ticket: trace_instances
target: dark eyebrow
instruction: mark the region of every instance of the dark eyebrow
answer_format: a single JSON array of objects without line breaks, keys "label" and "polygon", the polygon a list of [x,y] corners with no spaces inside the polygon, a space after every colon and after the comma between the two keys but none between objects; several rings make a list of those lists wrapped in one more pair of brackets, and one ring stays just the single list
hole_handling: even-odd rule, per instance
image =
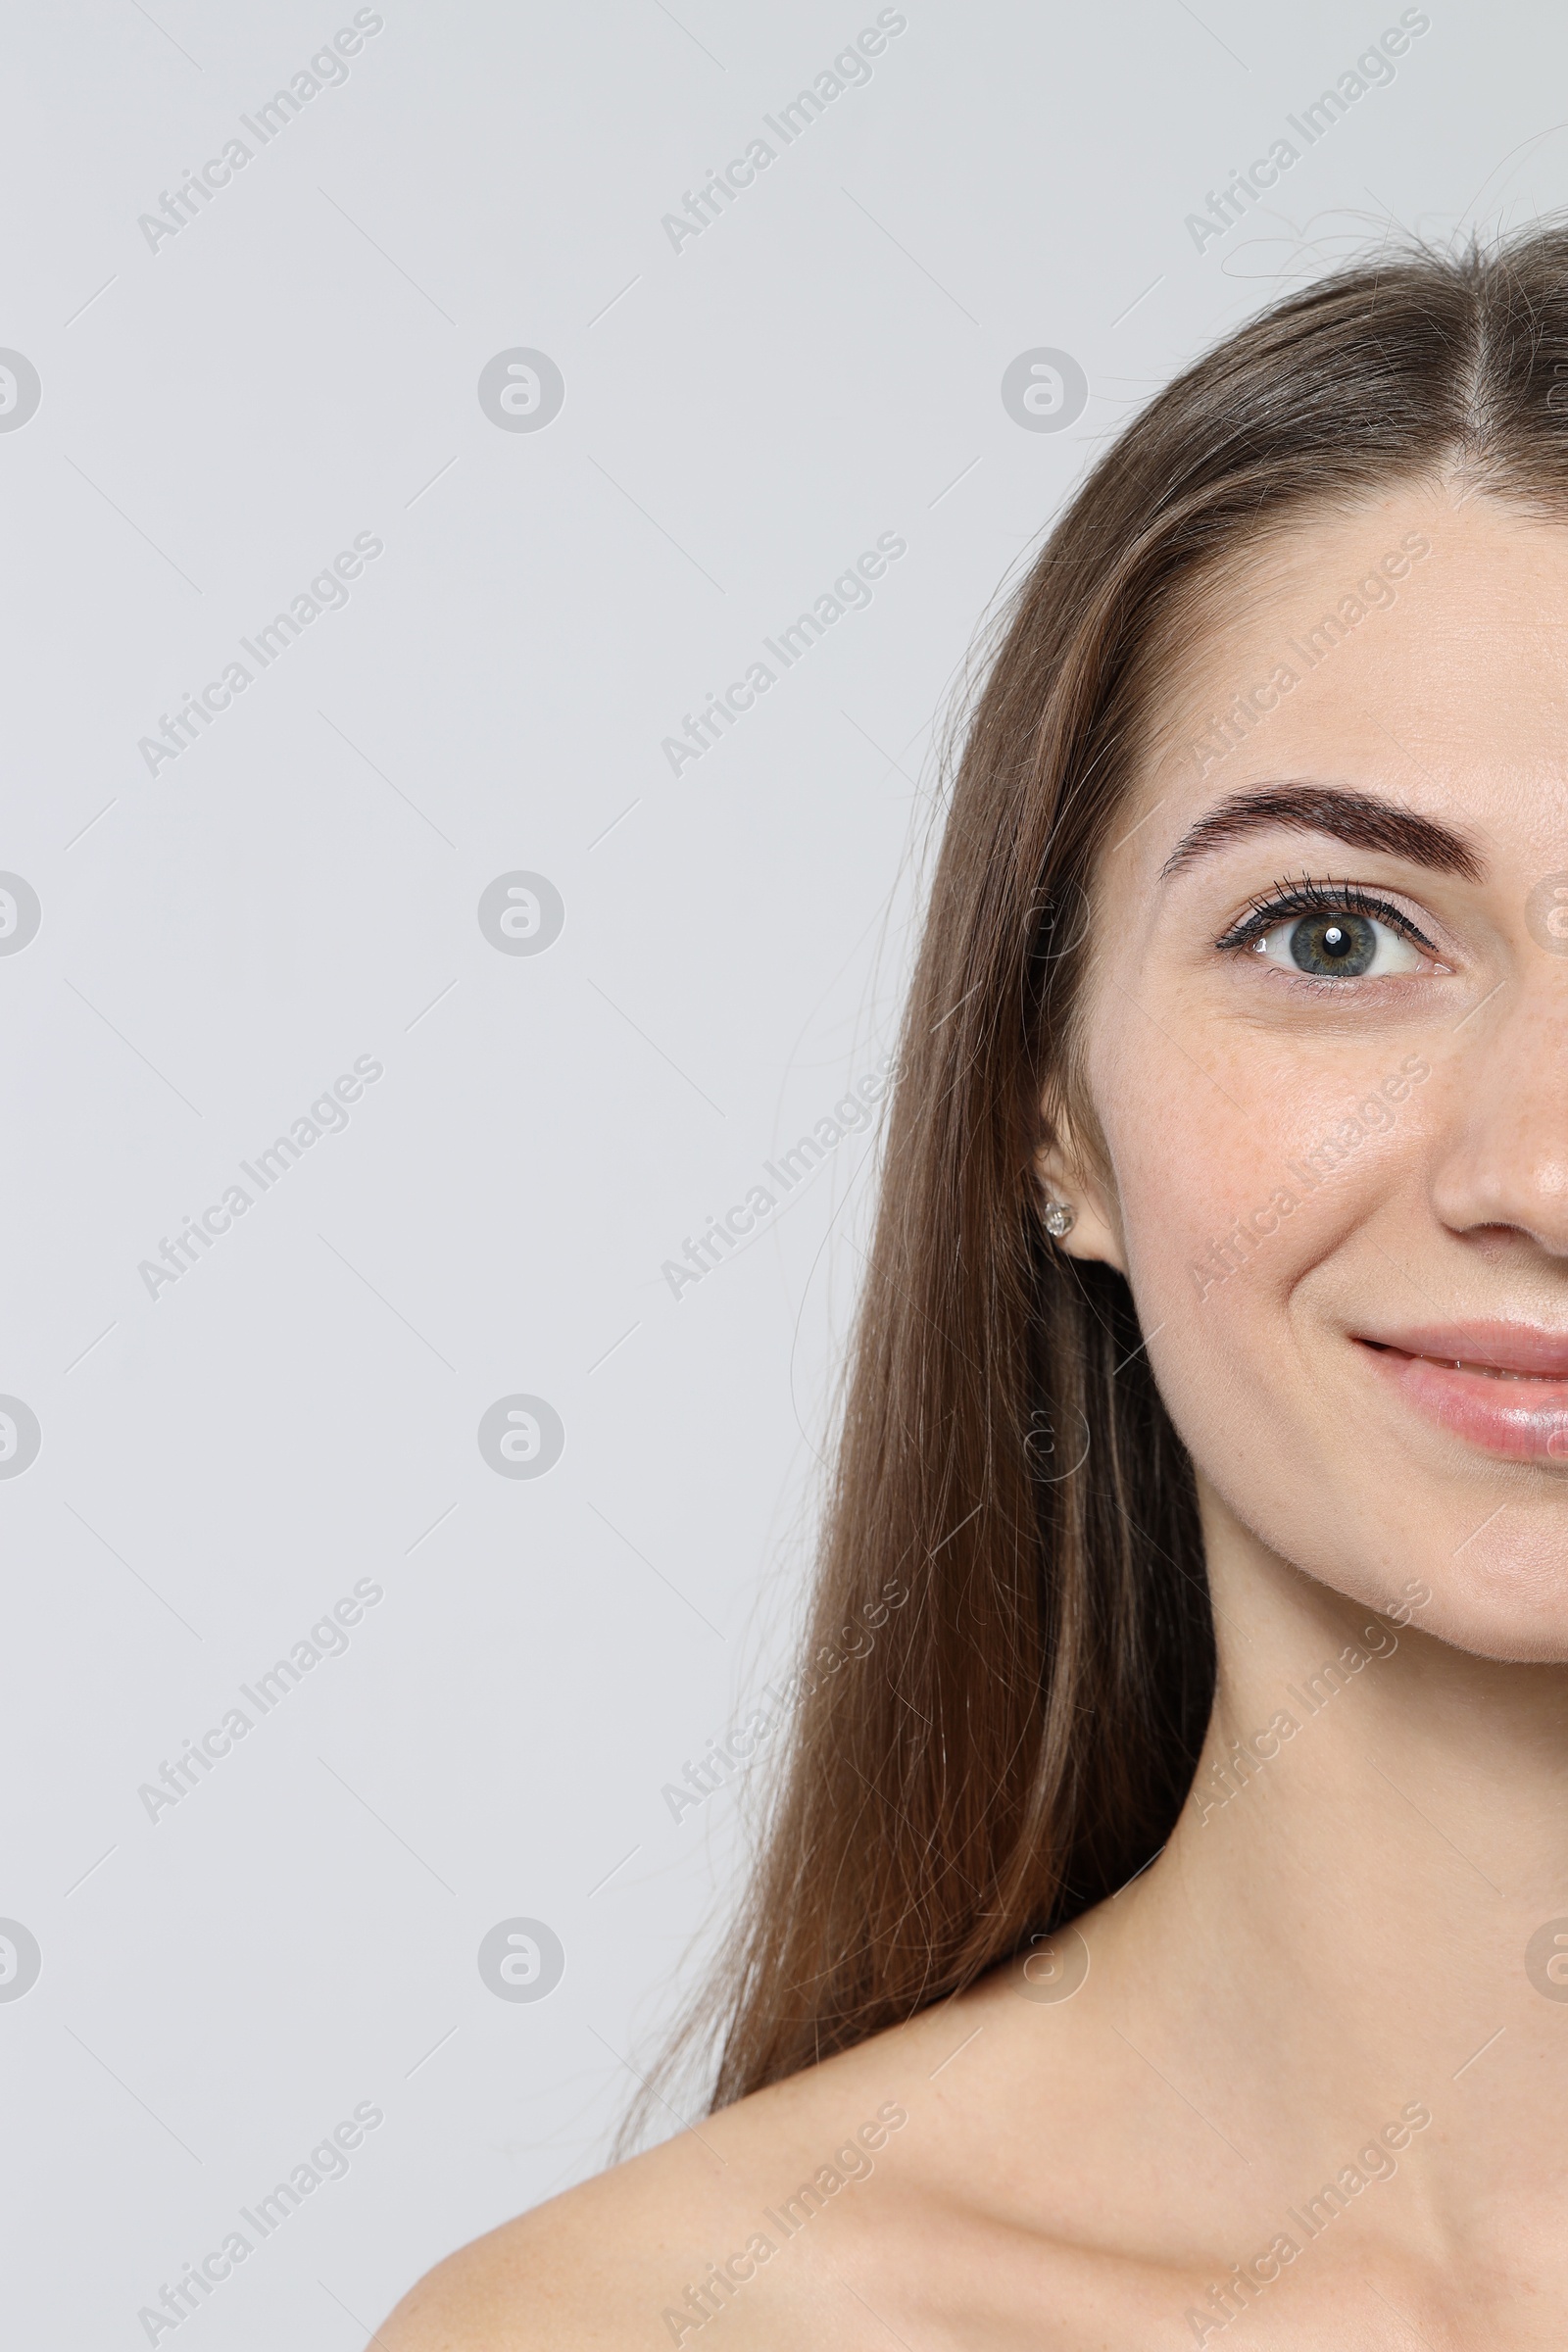
[{"label": "dark eyebrow", "polygon": [[1161,870],[1161,881],[1200,858],[1258,828],[1278,826],[1329,835],[1354,848],[1385,851],[1416,864],[1478,883],[1486,867],[1477,850],[1461,835],[1433,820],[1377,797],[1345,789],[1300,782],[1287,782],[1237,792],[1216,806],[1187,830]]}]

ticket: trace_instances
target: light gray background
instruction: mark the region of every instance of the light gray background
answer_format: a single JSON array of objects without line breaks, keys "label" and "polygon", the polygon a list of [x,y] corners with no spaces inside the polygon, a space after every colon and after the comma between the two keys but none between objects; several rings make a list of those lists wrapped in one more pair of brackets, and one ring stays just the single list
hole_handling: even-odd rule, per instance
[{"label": "light gray background", "polygon": [[[1,338],[39,369],[42,406],[1,443],[7,733],[0,864],[38,891],[43,927],[0,971],[6,1222],[0,1386],[38,1414],[42,1452],[0,1492],[6,1811],[0,1908],[38,1937],[42,1976],[0,2013],[9,2338],[111,2347],[147,2341],[136,2315],[363,2100],[386,2121],[178,2331],[180,2343],[348,2352],[435,2257],[597,2167],[693,1943],[722,1915],[736,1857],[733,1791],[673,1822],[662,1792],[787,1658],[835,1354],[853,1297],[875,1136],[853,1135],[747,1252],[674,1298],[660,1269],[889,1048],[906,960],[933,727],[982,613],[1107,435],[1177,367],[1281,286],[1397,221],[1435,235],[1552,209],[1568,195],[1567,29],[1546,10],[1435,4],[1429,32],[1280,182],[1275,209],[1199,249],[1184,220],[1399,17],[1398,7],[907,5],[907,28],[714,225],[674,252],[661,220],[878,16],[875,6],[631,0],[577,7],[386,0],[383,30],[180,234],[150,250],[137,221],[353,18],[352,6],[106,0],[7,12],[0,164],[8,235]],[[908,552],[716,748],[673,777],[661,742],[884,532]],[[386,552],[180,759],[149,777],[136,743],[362,531]],[[362,1054],[385,1076],[180,1282],[150,1298],[136,1267]],[[178,1807],[149,1820],[137,1790],[364,1577],[384,1600]],[[544,349],[565,375],[565,408],[543,432],[499,431],[475,397],[484,363],[514,345]],[[565,900],[565,931],[539,956],[497,954],[475,919],[484,886],[514,868],[544,872]],[[547,1477],[503,1480],[479,1456],[480,1413],[516,1391],[551,1400],[567,1440]],[[480,1937],[517,1914],[554,1927],[567,1969],[546,2001],[502,2002],[479,1979]],[[1068,430],[1021,430],[999,396],[1007,363],[1041,345],[1075,355],[1092,390]]]}]

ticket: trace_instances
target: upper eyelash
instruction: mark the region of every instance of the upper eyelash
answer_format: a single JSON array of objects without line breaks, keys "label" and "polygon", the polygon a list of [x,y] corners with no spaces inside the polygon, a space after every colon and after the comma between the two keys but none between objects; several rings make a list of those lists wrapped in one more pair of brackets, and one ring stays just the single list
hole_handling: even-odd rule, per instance
[{"label": "upper eyelash", "polygon": [[1305,913],[1350,911],[1383,920],[1406,939],[1434,956],[1439,952],[1408,915],[1392,903],[1349,881],[1315,880],[1303,874],[1298,881],[1277,881],[1268,892],[1253,900],[1238,920],[1213,944],[1218,952],[1245,947],[1280,922]]}]

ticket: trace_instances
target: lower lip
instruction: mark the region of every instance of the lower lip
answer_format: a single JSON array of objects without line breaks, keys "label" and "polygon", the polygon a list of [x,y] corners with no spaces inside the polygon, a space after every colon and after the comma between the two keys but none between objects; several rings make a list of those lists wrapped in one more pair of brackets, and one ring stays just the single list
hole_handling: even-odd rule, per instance
[{"label": "lower lip", "polygon": [[1396,1386],[1406,1401],[1444,1428],[1494,1454],[1517,1460],[1555,1461],[1568,1469],[1568,1381],[1531,1378],[1509,1379],[1467,1370],[1392,1348],[1366,1346],[1363,1351],[1379,1376]]}]

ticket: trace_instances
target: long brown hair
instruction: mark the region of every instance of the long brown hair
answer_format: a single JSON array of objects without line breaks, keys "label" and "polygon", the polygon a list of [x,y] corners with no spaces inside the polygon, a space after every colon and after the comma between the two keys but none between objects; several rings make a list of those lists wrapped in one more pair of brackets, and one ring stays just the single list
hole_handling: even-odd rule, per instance
[{"label": "long brown hair", "polygon": [[843,1648],[844,1628],[868,1629],[862,1654],[806,1684],[761,1857],[707,2016],[721,2044],[712,2103],[722,2105],[907,2018],[1121,1886],[1160,1849],[1187,1794],[1213,1700],[1214,1642],[1191,1466],[1154,1387],[1127,1285],[1109,1268],[1067,1260],[1043,1234],[1035,1167],[1044,1100],[1066,1104],[1093,1144],[1093,1120],[1074,1088],[1074,1026],[1096,865],[1204,589],[1264,538],[1315,507],[1354,508],[1394,482],[1451,474],[1543,514],[1568,514],[1568,231],[1555,229],[1447,257],[1417,250],[1364,262],[1276,304],[1182,374],[1124,430],[1084,480],[1011,603],[958,761],[899,1054],[875,1237],[859,1310],[805,1654]]}]

